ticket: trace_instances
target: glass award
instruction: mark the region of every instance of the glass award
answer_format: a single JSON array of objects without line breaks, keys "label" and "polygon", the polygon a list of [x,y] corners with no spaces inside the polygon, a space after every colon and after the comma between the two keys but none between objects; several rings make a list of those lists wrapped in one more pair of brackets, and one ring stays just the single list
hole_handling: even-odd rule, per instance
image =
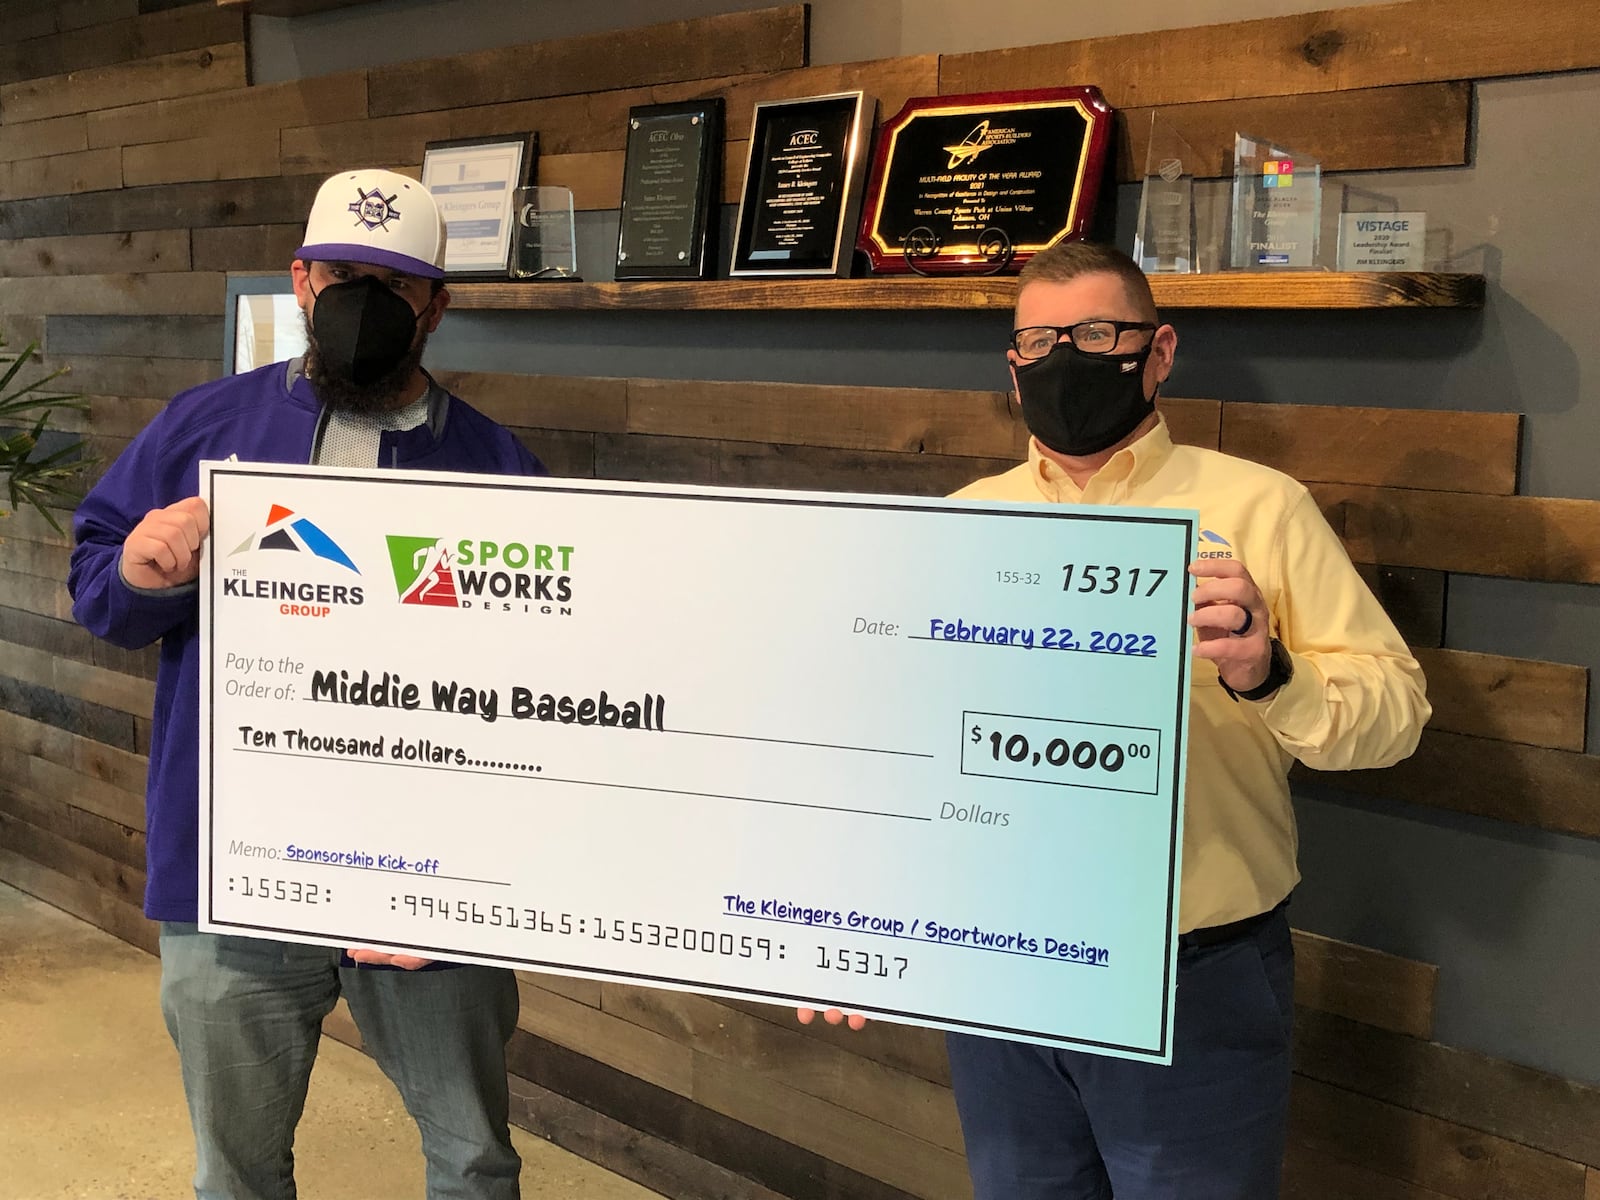
[{"label": "glass award", "polygon": [[513,231],[510,277],[517,280],[578,280],[576,256],[573,192],[565,187],[541,186],[517,189],[514,195],[515,224]]},{"label": "glass award", "polygon": [[1236,134],[1230,265],[1237,270],[1310,270],[1316,266],[1321,220],[1321,185],[1319,162],[1259,138]]},{"label": "glass award", "polygon": [[1159,111],[1152,111],[1133,256],[1146,274],[1197,272],[1195,229],[1194,170],[1198,160],[1194,150],[1173,127],[1160,119]]}]

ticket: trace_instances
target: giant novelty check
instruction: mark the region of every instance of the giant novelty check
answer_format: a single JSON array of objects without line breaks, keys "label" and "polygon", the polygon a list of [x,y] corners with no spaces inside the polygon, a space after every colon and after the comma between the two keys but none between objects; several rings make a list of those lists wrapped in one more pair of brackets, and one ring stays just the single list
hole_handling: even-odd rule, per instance
[{"label": "giant novelty check", "polygon": [[215,463],[202,470],[214,524],[202,582],[201,927],[384,949],[793,1004],[836,1006],[884,1018],[1158,1061],[1170,1060],[1188,681],[1188,575],[1196,515],[1186,511],[1020,505]]}]

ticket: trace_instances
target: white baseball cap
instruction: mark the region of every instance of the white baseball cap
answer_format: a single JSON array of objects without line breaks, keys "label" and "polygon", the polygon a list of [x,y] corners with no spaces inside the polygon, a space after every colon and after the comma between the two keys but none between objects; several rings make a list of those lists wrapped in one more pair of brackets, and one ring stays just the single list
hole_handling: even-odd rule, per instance
[{"label": "white baseball cap", "polygon": [[309,213],[304,244],[294,254],[301,260],[344,261],[387,267],[407,273],[435,279],[443,277],[447,235],[445,224],[431,195],[418,181],[385,169],[362,169],[329,177],[320,187]]}]

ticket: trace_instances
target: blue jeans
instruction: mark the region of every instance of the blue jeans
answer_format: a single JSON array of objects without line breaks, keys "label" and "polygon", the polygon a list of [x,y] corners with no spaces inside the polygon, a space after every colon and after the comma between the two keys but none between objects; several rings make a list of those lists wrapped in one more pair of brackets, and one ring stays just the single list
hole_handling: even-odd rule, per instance
[{"label": "blue jeans", "polygon": [[1286,913],[1280,908],[1255,931],[1221,945],[1179,950],[1173,1060],[1170,1067],[961,1034],[948,1035],[951,1069],[976,1200],[1225,1200],[1273,1200],[1277,1197],[1287,1128],[1293,1011],[1293,952]]},{"label": "blue jeans", "polygon": [[517,1200],[521,1161],[509,1139],[505,1045],[515,1027],[519,999],[510,971],[474,966],[417,972],[339,966],[340,953],[332,948],[201,933],[193,923],[161,924],[162,1009],[178,1053],[197,1149],[196,1194],[199,1200],[294,1200],[293,1144],[318,1046],[321,1022],[343,992],[369,1051],[395,1085],[421,1132],[429,1200]]}]

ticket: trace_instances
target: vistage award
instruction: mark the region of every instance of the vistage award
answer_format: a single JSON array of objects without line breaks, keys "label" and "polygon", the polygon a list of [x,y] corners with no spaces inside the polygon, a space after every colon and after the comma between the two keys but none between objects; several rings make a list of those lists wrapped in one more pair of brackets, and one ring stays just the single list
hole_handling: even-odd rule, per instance
[{"label": "vistage award", "polygon": [[1422,271],[1426,264],[1427,213],[1420,211],[1394,212],[1366,212],[1341,213],[1338,261],[1340,271]]}]

